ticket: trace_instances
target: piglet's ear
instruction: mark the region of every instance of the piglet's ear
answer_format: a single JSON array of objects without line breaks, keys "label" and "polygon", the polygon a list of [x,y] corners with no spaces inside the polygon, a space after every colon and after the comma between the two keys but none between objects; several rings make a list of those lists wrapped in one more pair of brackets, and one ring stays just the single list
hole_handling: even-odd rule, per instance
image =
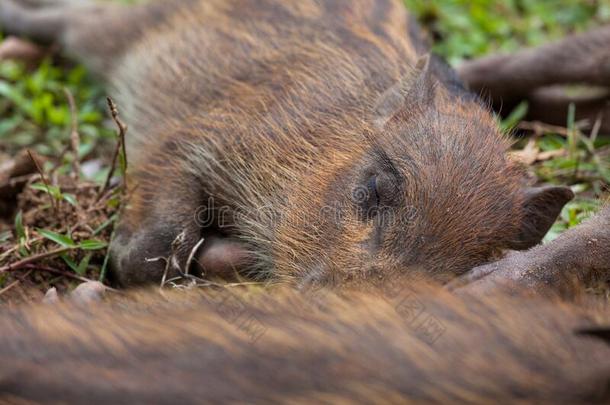
[{"label": "piglet's ear", "polygon": [[522,207],[524,214],[520,224],[520,230],[516,239],[511,242],[509,248],[519,250],[527,249],[539,243],[556,220],[565,204],[571,200],[574,196],[573,192],[567,187],[551,186],[539,187],[529,188],[525,190],[525,198]]},{"label": "piglet's ear", "polygon": [[431,79],[430,66],[430,55],[427,54],[420,57],[411,71],[406,74],[393,86],[387,90],[380,96],[375,105],[374,112],[375,125],[381,129],[382,127],[400,111],[418,105],[422,105],[427,103],[432,99],[434,92],[434,87]]}]

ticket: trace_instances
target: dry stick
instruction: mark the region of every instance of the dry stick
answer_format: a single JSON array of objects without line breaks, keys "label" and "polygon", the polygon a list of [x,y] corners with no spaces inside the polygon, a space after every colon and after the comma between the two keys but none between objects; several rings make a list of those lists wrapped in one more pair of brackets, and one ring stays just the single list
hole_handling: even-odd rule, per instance
[{"label": "dry stick", "polygon": [[69,251],[75,248],[72,247],[64,247],[60,248],[46,252],[30,256],[14,263],[6,265],[7,266],[0,267],[0,273],[8,272],[22,268],[25,266],[40,260],[58,255]]},{"label": "dry stick", "polygon": [[[125,135],[128,127],[119,119],[116,105],[110,97],[107,97],[107,100],[111,115],[118,129],[119,139],[115,148],[110,169],[103,186],[100,190],[96,199],[97,202],[108,188],[115,171],[118,157],[121,150],[122,150],[126,167],[127,163],[127,159],[125,145]],[[126,186],[125,179],[126,181],[126,176],[124,174],[123,181],[123,188],[122,192],[125,192]]]},{"label": "dry stick", "polygon": [[47,195],[48,195],[51,202],[51,206],[53,210],[55,215],[57,215],[57,208],[55,204],[55,201],[52,195],[51,196],[51,191],[49,183],[46,178],[42,169],[38,162],[33,155],[29,149],[28,148],[27,152],[30,158],[33,162],[34,163],[41,178],[47,189]]},{"label": "dry stick", "polygon": [[190,267],[194,259],[195,254],[203,243],[204,243],[205,239],[203,236],[191,250],[188,257],[186,264],[184,273],[186,274],[184,275],[189,275]]},{"label": "dry stick", "polygon": [[4,288],[0,290],[0,295],[1,295],[8,291],[17,285],[20,284],[21,281],[20,280],[16,280]]},{"label": "dry stick", "polygon": [[[18,249],[19,249],[19,245],[15,245],[4,252],[0,254],[0,262],[1,262],[7,257]],[[26,243],[31,244],[33,244],[39,242],[45,238],[39,237],[37,238],[33,238]],[[29,239],[29,235],[28,234],[28,238],[25,239]],[[26,227],[26,233],[27,231],[28,227],[27,229]]]},{"label": "dry stick", "polygon": [[173,241],[172,240],[170,255],[166,260],[166,264],[160,286],[160,290],[165,286],[170,267],[176,267],[180,271],[178,263],[177,265],[176,254],[177,250],[179,249],[184,241],[185,237],[185,229],[180,234],[179,233]]},{"label": "dry stick", "polygon": [[110,170],[107,176],[104,184],[101,189],[100,189],[96,198],[95,202],[98,202],[104,194],[109,187],[110,182],[114,174],[115,169],[119,152],[120,150],[120,141],[118,141],[114,151],[111,165]]},{"label": "dry stick", "polygon": [[75,102],[74,98],[72,94],[68,88],[64,87],[64,92],[67,98],[71,113],[71,127],[70,138],[71,146],[73,153],[73,174],[75,178],[79,178],[80,174],[80,164],[79,157],[80,141],[80,137],[78,131],[78,122],[77,111]]},{"label": "dry stick", "polygon": [[517,126],[517,128],[528,131],[532,131],[538,135],[540,135],[546,132],[551,132],[566,137],[568,136],[567,128],[548,124],[537,121],[529,122],[531,121],[521,121]]},{"label": "dry stick", "polygon": [[[80,281],[85,282],[94,282],[94,280],[84,277],[65,271],[51,267],[35,264],[29,264],[22,267],[23,269],[27,269],[31,271],[38,270],[56,274],[69,278]],[[120,293],[120,291],[110,287],[106,286],[105,287],[107,290]]]},{"label": "dry stick", "polygon": [[120,139],[116,145],[113,155],[109,173],[108,174],[102,187],[99,191],[96,200],[96,202],[100,200],[103,195],[109,187],[110,182],[114,174],[118,156],[121,148],[120,143]]},{"label": "dry stick", "polygon": [[21,278],[16,280],[1,290],[0,291],[0,295],[2,295],[7,292],[14,287],[21,283],[24,278],[28,277],[32,270],[30,270],[24,274]]},{"label": "dry stick", "polygon": [[125,137],[127,130],[127,125],[122,122],[119,117],[119,113],[115,103],[110,97],[107,97],[108,106],[109,106],[112,117],[116,124],[118,128],[120,141],[123,154],[124,162],[125,167],[127,167],[127,157],[126,150]]}]

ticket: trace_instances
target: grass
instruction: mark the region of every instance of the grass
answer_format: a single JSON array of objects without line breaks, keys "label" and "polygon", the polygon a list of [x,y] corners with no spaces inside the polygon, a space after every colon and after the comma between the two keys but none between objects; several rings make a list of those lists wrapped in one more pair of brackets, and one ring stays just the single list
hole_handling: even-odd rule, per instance
[{"label": "grass", "polygon": [[[60,271],[75,275],[74,282],[87,278],[99,278],[107,263],[106,246],[110,237],[120,199],[116,188],[103,197],[101,207],[93,200],[107,177],[110,167],[108,160],[116,140],[114,129],[108,123],[107,108],[102,88],[86,71],[84,67],[61,60],[48,59],[32,70],[15,62],[0,62],[0,155],[12,156],[26,147],[47,158],[42,171],[57,180],[52,187],[39,179],[26,187],[26,198],[22,195],[10,220],[0,221],[0,268],[8,258],[7,249],[15,249],[14,254],[23,260],[49,250],[62,250]],[[434,50],[455,65],[465,59],[499,51],[512,51],[528,45],[536,45],[610,21],[610,2],[578,0],[529,1],[525,0],[404,0],[435,40]],[[578,197],[564,208],[560,219],[547,236],[547,240],[576,225],[597,209],[610,181],[610,138],[600,133],[593,139],[577,130],[572,118],[567,116],[565,132],[547,128],[531,137],[515,137],[515,151],[534,150],[552,157],[530,165],[529,170],[543,183],[570,184]],[[522,104],[506,119],[498,123],[508,130],[518,124],[528,107]],[[81,138],[77,153],[70,151],[70,135],[74,117]],[[46,274],[35,279],[36,283],[46,286],[56,283],[58,274]],[[0,293],[15,281],[5,273],[0,273]],[[48,220],[55,204],[62,213],[60,223]],[[67,101],[66,90],[74,96],[76,111],[74,116]],[[67,179],[78,177],[88,182],[84,190]],[[74,159],[86,163],[80,173],[74,173]],[[86,210],[88,223],[79,223],[78,217]],[[31,203],[38,201],[40,207],[32,207]]]},{"label": "grass", "polygon": [[[9,61],[0,62],[0,153],[8,157],[16,155],[25,148],[32,151],[43,175],[29,181],[14,203],[15,209],[0,209],[0,245],[0,301],[13,299],[19,301],[40,298],[31,295],[55,285],[61,290],[68,290],[84,280],[103,279],[107,265],[107,246],[111,236],[121,198],[118,186],[103,188],[110,170],[108,159],[116,142],[115,130],[107,124],[108,110],[102,86],[89,75],[84,67],[59,59],[55,60],[47,59],[34,69]],[[70,136],[74,128],[79,133],[77,151],[73,150]],[[17,272],[7,270],[9,264],[20,268],[28,277],[15,278]],[[70,94],[74,101],[74,112],[68,100]],[[78,167],[74,162],[87,162]],[[49,252],[54,253],[50,258],[45,257]]]},{"label": "grass", "polygon": [[513,51],[524,46],[535,46],[564,36],[568,33],[583,31],[593,25],[598,25],[610,21],[610,2],[591,0],[548,0],[540,1],[518,0],[405,0],[406,6],[417,15],[421,23],[430,29],[435,40],[434,50],[448,59],[454,65],[462,60],[498,51],[505,52]]}]

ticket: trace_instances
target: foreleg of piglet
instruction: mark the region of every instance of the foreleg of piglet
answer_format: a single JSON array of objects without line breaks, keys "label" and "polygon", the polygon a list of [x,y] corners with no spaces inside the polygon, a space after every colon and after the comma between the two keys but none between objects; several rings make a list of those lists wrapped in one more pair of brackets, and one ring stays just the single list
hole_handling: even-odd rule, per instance
[{"label": "foreleg of piglet", "polygon": [[550,243],[538,246],[526,251],[510,253],[502,260],[475,268],[446,286],[457,293],[485,294],[503,290],[515,292],[559,293],[563,295],[573,295],[581,282],[602,278],[606,279],[610,277],[610,206],[606,206],[601,212],[582,224],[566,232]]}]

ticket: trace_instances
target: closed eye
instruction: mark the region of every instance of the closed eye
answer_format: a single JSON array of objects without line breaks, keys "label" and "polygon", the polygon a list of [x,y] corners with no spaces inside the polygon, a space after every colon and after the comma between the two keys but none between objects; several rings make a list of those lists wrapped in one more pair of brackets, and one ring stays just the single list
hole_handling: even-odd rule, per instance
[{"label": "closed eye", "polygon": [[369,145],[372,159],[380,170],[389,174],[395,179],[397,185],[402,183],[404,179],[402,173],[398,169],[395,163],[390,155],[376,137],[371,134],[365,134],[364,138],[367,144]]},{"label": "closed eye", "polygon": [[377,182],[378,176],[374,175],[369,178],[369,179],[367,187],[370,200],[373,204],[369,204],[372,205],[379,206],[380,204],[380,197],[379,192],[377,186]]}]

